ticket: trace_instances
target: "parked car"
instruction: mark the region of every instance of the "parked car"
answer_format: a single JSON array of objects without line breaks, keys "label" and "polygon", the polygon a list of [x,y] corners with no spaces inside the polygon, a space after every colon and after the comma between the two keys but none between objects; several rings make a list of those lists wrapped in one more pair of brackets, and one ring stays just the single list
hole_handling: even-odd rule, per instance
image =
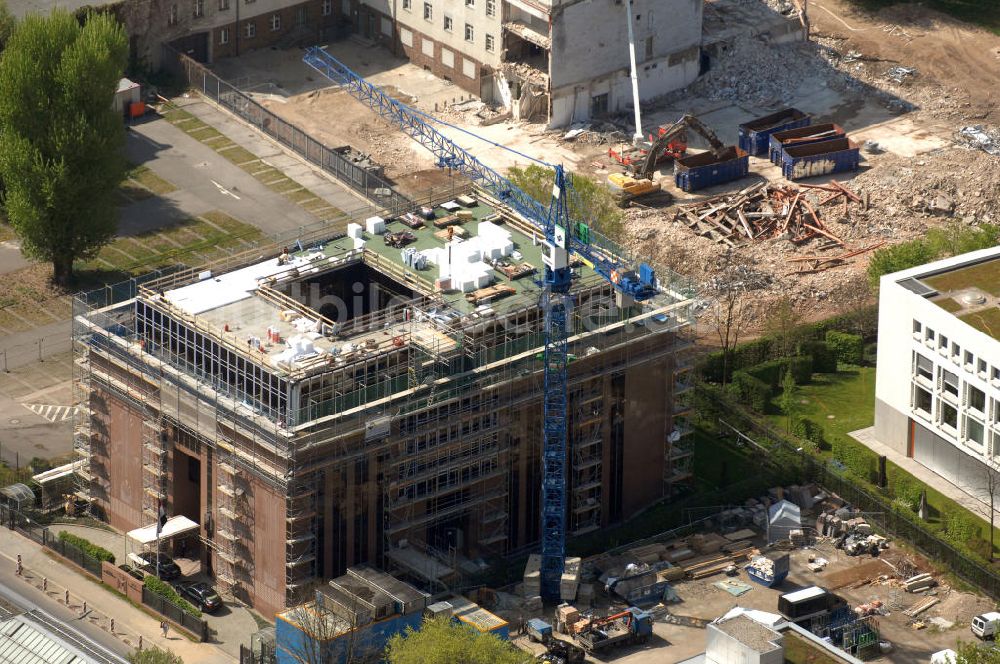
[{"label": "parked car", "polygon": [[119,569],[123,570],[131,576],[140,581],[144,580],[145,574],[143,571],[131,565],[123,564],[119,565]]},{"label": "parked car", "polygon": [[164,581],[168,581],[179,578],[181,574],[180,568],[171,557],[163,553],[159,554],[159,569],[157,574],[157,556],[156,552],[148,552],[132,553],[127,557],[133,564],[146,573],[155,575]]},{"label": "parked car", "polygon": [[213,588],[204,582],[197,582],[189,584],[181,584],[176,587],[182,596],[190,601],[204,612],[213,612],[222,606],[222,601],[220,597]]}]

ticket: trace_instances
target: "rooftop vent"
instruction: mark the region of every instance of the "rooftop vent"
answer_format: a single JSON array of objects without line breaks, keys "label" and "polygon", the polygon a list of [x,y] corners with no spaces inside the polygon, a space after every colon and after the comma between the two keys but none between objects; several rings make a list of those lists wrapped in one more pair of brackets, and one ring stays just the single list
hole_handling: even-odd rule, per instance
[{"label": "rooftop vent", "polygon": [[982,305],[986,303],[986,298],[983,294],[973,291],[962,295],[960,299],[963,305],[969,306]]}]

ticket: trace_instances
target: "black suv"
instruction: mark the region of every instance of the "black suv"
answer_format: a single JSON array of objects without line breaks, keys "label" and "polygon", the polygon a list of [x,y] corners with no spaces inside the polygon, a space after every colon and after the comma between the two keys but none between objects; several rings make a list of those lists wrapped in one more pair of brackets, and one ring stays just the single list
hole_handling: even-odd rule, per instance
[{"label": "black suv", "polygon": [[155,575],[166,582],[177,578],[181,576],[181,572],[179,567],[171,557],[165,554],[159,554],[159,574],[156,573],[157,560],[157,556],[156,552],[140,552],[137,556],[143,563],[138,567],[149,574]]},{"label": "black suv", "polygon": [[220,597],[213,588],[203,581],[189,584],[180,584],[176,587],[182,596],[190,601],[204,612],[212,613],[223,605]]}]

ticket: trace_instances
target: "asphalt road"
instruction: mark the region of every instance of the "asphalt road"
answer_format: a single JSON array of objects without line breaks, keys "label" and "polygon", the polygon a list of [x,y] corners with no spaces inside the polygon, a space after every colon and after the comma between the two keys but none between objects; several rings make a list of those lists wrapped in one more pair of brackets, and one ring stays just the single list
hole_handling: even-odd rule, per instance
[{"label": "asphalt road", "polygon": [[[46,598],[32,586],[16,579],[12,569],[7,565],[0,565],[0,595],[20,612],[26,613],[29,618],[57,634],[65,641],[77,648],[101,664],[125,664],[129,649],[124,643],[79,617],[75,612],[70,611]],[[11,616],[11,610],[4,605],[0,605],[0,619],[5,619]]]}]

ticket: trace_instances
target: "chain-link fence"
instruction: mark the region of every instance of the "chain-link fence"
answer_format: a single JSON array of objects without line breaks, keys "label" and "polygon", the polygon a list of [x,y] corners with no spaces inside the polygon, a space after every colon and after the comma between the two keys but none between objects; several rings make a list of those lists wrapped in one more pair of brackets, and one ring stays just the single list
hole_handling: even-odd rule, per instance
[{"label": "chain-link fence", "polygon": [[908,543],[930,560],[945,567],[961,579],[995,599],[1000,599],[1000,574],[984,562],[957,548],[934,531],[915,514],[894,504],[891,496],[870,489],[850,477],[845,470],[805,451],[802,444],[759,421],[740,404],[734,402],[720,390],[712,391],[711,398],[718,400],[717,407],[727,414],[720,421],[720,430],[728,433],[744,443],[756,446],[762,453],[757,457],[767,466],[797,473],[799,483],[813,482],[832,492],[867,514],[866,519],[879,529]]},{"label": "chain-link fence", "polygon": [[168,45],[164,45],[162,63],[165,68],[193,88],[310,162],[318,166],[393,216],[399,215],[413,207],[413,201],[396,190],[391,183],[379,175],[353,162],[340,150],[326,146],[295,125],[284,120],[229,83],[223,80],[200,63],[180,53]]}]

